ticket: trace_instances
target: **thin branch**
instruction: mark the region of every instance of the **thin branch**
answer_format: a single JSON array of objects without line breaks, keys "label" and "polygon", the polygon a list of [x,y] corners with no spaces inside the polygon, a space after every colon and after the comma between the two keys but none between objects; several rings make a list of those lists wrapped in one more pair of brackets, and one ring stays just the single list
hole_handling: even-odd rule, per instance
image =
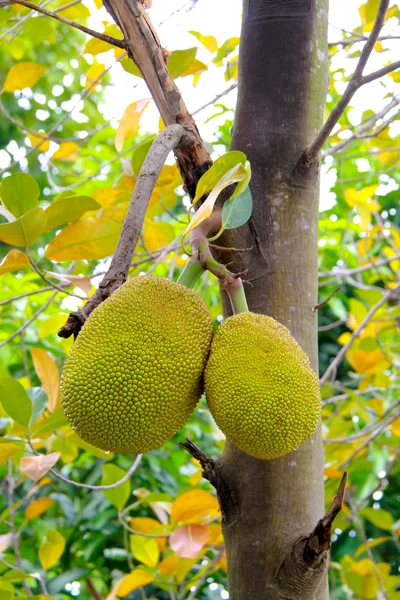
[{"label": "thin branch", "polygon": [[47,292],[53,290],[53,287],[45,287],[38,290],[33,291],[24,293],[19,295],[0,302],[0,306],[3,306],[16,301],[20,299],[34,295],[41,293]]},{"label": "thin branch", "polygon": [[[8,461],[8,477],[7,481],[8,485],[8,503],[10,523],[10,529],[17,566],[20,571],[23,571],[21,556],[19,551],[18,538],[15,527],[15,519],[14,496],[13,464],[11,458]],[[28,585],[23,580],[23,585],[26,592],[28,596],[33,595]]]},{"label": "thin branch", "polygon": [[[359,35],[359,37],[343,39],[339,41],[335,42],[329,42],[328,45],[329,47],[342,46],[344,47],[350,45],[360,42],[364,42],[368,40],[368,37]],[[400,36],[385,35],[383,36],[379,36],[376,41],[382,41],[399,40]]]},{"label": "thin branch", "polygon": [[334,295],[340,291],[341,287],[342,286],[339,286],[323,301],[320,303],[312,307],[312,312],[315,312],[326,305],[327,305]]},{"label": "thin branch", "polygon": [[209,565],[204,570],[202,574],[196,583],[195,588],[191,592],[187,598],[187,600],[194,600],[197,593],[200,589],[208,575],[212,572],[223,555],[223,550],[218,551],[211,561],[210,559]]},{"label": "thin branch", "polygon": [[301,162],[308,164],[313,164],[316,160],[324,144],[327,140],[331,132],[347,107],[355,92],[363,85],[377,78],[375,75],[371,80],[366,77],[362,77],[363,72],[384,23],[385,16],[389,5],[390,0],[381,0],[373,28],[369,37],[361,53],[356,69],[341,98],[331,113],[320,131],[312,143],[307,149],[302,157]]},{"label": "thin branch", "polygon": [[365,547],[366,551],[371,562],[381,591],[382,596],[385,600],[389,600],[386,590],[385,585],[383,581],[375,559],[371,550],[365,530],[362,521],[358,515],[354,503],[349,493],[348,501],[350,505],[351,511],[351,516],[354,522],[357,526],[361,534]]},{"label": "thin branch", "polygon": [[147,533],[135,530],[129,526],[126,522],[123,517],[120,516],[119,521],[125,530],[133,534],[148,538],[158,539],[162,538],[166,538],[171,537],[172,533],[155,534]]},{"label": "thin branch", "polygon": [[59,292],[55,291],[43,306],[25,323],[6,340],[0,344],[0,349],[6,345],[16,337],[26,330],[32,322],[36,320],[48,307]]},{"label": "thin branch", "polygon": [[[140,463],[142,458],[142,454],[139,454],[130,468],[125,475],[121,479],[114,483],[109,485],[96,485],[84,484],[76,482],[65,477],[56,471],[52,467],[49,471],[58,479],[66,483],[75,487],[96,491],[114,489],[118,487],[127,481],[137,469]],[[28,437],[28,443],[35,455],[38,456],[39,454],[34,447],[30,439]]]},{"label": "thin branch", "polygon": [[120,48],[125,49],[126,45],[125,41],[114,38],[105,34],[102,34],[77,23],[67,18],[61,16],[53,12],[49,11],[26,0],[12,0],[10,4],[18,4],[26,7],[50,17],[63,23],[64,24],[80,30],[81,31],[91,36],[101,40],[109,44]]},{"label": "thin branch", "polygon": [[353,332],[349,340],[340,350],[329,366],[320,380],[320,385],[322,386],[336,369],[344,357],[346,353],[355,340],[371,320],[375,314],[388,300],[400,287],[400,282],[394,287],[386,292],[378,303],[373,307],[371,309],[361,323]]},{"label": "thin branch", "polygon": [[35,272],[39,275],[41,279],[51,286],[51,288],[52,288],[60,292],[73,297],[80,298],[78,299],[82,300],[85,298],[83,297],[73,293],[69,292],[62,287],[54,283],[44,275],[31,258],[28,253],[28,255],[29,261],[31,265]]},{"label": "thin branch", "polygon": [[214,104],[221,98],[226,95],[233,90],[237,88],[237,82],[235,82],[222,92],[218,94],[212,99],[200,107],[195,110],[192,114],[193,116],[197,114],[209,106]]},{"label": "thin branch", "polygon": [[320,519],[310,536],[308,537],[304,551],[304,555],[307,561],[313,563],[317,560],[322,553],[326,553],[329,549],[331,545],[331,535],[332,523],[342,508],[345,493],[347,480],[347,474],[346,471],[343,475],[339,488],[330,507],[322,519]]},{"label": "thin branch", "polygon": [[380,423],[380,426],[362,443],[337,467],[339,470],[345,467],[352,462],[355,457],[369,445],[372,441],[378,437],[387,426],[387,423]]},{"label": "thin branch", "polygon": [[379,120],[384,118],[388,113],[400,103],[400,95],[397,95],[379,112],[375,114],[364,122],[360,126],[350,137],[329,148],[322,153],[323,158],[330,155],[340,154],[342,150],[355,140],[364,138],[364,134],[370,130]]},{"label": "thin branch", "polygon": [[384,76],[385,75],[390,73],[400,68],[400,60],[388,65],[378,70],[367,75],[362,77],[360,86],[371,82]]},{"label": "thin branch", "polygon": [[[0,41],[6,37],[8,35],[12,33],[22,25],[30,18],[31,18],[32,14],[35,11],[31,11],[31,12],[24,16],[18,19],[17,23],[3,33],[0,37]],[[55,0],[48,0],[48,1],[42,4],[41,6],[47,6],[53,2]],[[5,5],[9,5],[11,3],[6,1]]]},{"label": "thin branch", "polygon": [[354,268],[350,269],[335,270],[331,271],[317,273],[319,278],[330,277],[340,278],[345,277],[356,274],[382,266],[394,261],[400,259],[400,253],[392,257],[380,260],[375,263],[371,263]]},{"label": "thin branch", "polygon": [[94,309],[124,283],[127,277],[135,247],[143,225],[143,221],[152,192],[161,170],[170,151],[185,144],[190,145],[192,141],[186,129],[179,125],[171,125],[163,130],[154,141],[142,167],[136,183],[117,247],[108,270],[95,293],[81,310],[71,313],[66,323],[57,334],[61,337],[67,338],[72,335],[77,336],[83,324]]},{"label": "thin branch", "polygon": [[[351,390],[351,394],[362,395],[370,394],[378,392],[382,392],[387,390],[387,388],[378,387],[376,386],[366,388],[365,390]],[[335,395],[337,396],[332,396],[322,401],[322,406],[329,404],[336,403],[342,400],[348,399],[350,396],[350,394],[346,392],[346,393]],[[396,389],[400,389],[400,386],[393,385],[388,389],[392,390]],[[347,389],[345,388],[337,388],[340,389]]]},{"label": "thin branch", "polygon": [[337,327],[341,325],[346,323],[347,320],[345,319],[339,319],[327,325],[321,326],[318,327],[318,332],[323,332],[328,331]]},{"label": "thin branch", "polygon": [[381,432],[383,427],[388,425],[395,419],[400,415],[399,411],[394,410],[399,407],[400,401],[398,401],[387,410],[385,414],[379,422],[371,426],[367,426],[356,433],[342,438],[323,438],[323,442],[328,444],[349,443],[353,443],[354,441],[367,435],[375,432],[378,427]]}]

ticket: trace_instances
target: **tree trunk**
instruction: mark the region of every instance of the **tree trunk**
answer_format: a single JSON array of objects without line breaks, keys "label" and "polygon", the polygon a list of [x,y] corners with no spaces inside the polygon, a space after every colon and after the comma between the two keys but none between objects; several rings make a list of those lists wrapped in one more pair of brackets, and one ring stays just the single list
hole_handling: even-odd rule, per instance
[{"label": "tree trunk", "polygon": [[[254,205],[252,218],[247,226],[224,234],[223,242],[226,247],[253,247],[252,251],[233,255],[235,271],[248,268],[245,285],[250,311],[271,315],[287,327],[309,356],[313,369],[318,370],[317,326],[316,315],[311,309],[317,302],[317,256],[319,192],[318,165],[297,163],[321,126],[327,86],[327,34],[328,0],[244,0],[243,18],[239,65],[239,92],[234,127],[232,148],[244,151],[251,162],[253,173],[251,184]],[[279,459],[264,461],[249,457],[228,442],[219,462],[224,478],[229,484],[235,507],[225,506],[224,534],[228,563],[230,600],[294,599],[299,600],[326,600],[328,596],[326,577],[327,551],[311,556],[307,550],[307,540],[324,512],[323,455],[321,435],[320,431],[297,450]],[[230,262],[225,251],[218,256],[221,262]],[[225,316],[229,315],[230,307],[225,297],[224,306]]]}]

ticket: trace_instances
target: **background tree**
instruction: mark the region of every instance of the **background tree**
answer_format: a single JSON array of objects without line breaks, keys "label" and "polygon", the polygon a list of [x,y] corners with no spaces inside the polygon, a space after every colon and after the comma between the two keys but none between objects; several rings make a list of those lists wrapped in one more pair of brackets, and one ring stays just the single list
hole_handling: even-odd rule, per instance
[{"label": "background tree", "polygon": [[[369,1],[359,7],[359,25],[327,45],[328,2],[245,2],[238,71],[238,35],[220,41],[207,32],[193,32],[194,47],[163,50],[142,5],[107,1],[108,16],[99,3],[60,2],[33,4],[20,0],[0,10],[2,55],[2,165],[0,243],[1,300],[0,363],[2,510],[0,514],[0,589],[4,598],[31,596],[65,598],[227,598],[226,561],[218,504],[211,486],[201,478],[201,465],[176,444],[190,437],[205,454],[193,453],[213,470],[220,493],[219,467],[205,457],[218,457],[225,445],[203,402],[184,428],[163,448],[139,458],[107,455],[81,441],[67,425],[59,405],[59,371],[73,340],[57,337],[59,327],[65,336],[80,326],[78,319],[67,314],[82,307],[110,265],[140,170],[157,130],[139,126],[152,106],[139,75],[141,71],[165,124],[183,124],[195,143],[176,152],[177,163],[164,166],[153,191],[129,269],[130,277],[144,271],[176,279],[187,259],[179,240],[187,225],[187,210],[202,172],[230,147],[244,151],[252,164],[253,215],[248,225],[225,233],[217,243],[232,250],[214,250],[216,259],[244,275],[250,310],[271,315],[287,325],[320,370],[323,405],[322,432],[291,455],[270,462],[252,460],[227,442],[219,461],[229,500],[222,503],[231,597],[328,598],[324,575],[330,538],[330,516],[316,528],[325,507],[331,506],[345,468],[350,474],[344,509],[335,522],[330,569],[331,598],[398,598],[398,440],[400,436],[398,303],[400,247],[398,200],[398,62],[393,60],[400,9],[397,3]],[[205,146],[164,64],[173,79],[199,86],[215,77],[226,81],[195,117],[201,130],[203,110],[215,126]],[[138,91],[119,121],[104,119],[104,102],[122,68],[126,85]],[[216,324],[229,310],[223,294],[222,308],[215,278],[206,272],[197,289],[206,300]],[[322,199],[317,260],[318,166],[321,148],[323,182],[332,182]],[[232,110],[220,101],[236,87],[239,76],[239,93],[234,125]],[[371,103],[381,98],[379,110],[360,110],[358,99],[364,91]],[[202,11],[201,1],[183,4],[171,18],[178,21],[185,10]],[[95,296],[100,300],[115,287],[110,278]],[[91,23],[103,23],[103,34],[86,29]],[[329,56],[330,76],[326,106],[326,65]],[[320,321],[318,356],[316,314]],[[323,463],[321,439],[325,442],[325,468]]]}]

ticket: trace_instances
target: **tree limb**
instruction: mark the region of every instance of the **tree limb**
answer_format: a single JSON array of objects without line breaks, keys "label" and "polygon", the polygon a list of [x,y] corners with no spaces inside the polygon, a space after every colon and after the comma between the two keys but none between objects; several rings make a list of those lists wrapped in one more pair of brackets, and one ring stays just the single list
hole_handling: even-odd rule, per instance
[{"label": "tree limb", "polygon": [[[372,79],[370,75],[363,78],[362,74],[384,23],[385,16],[389,5],[389,0],[381,0],[373,28],[363,49],[355,71],[343,95],[332,111],[322,128],[312,143],[307,149],[301,158],[298,166],[303,165],[309,166],[314,164],[324,144],[345,110],[354,94],[361,86],[395,69],[386,70],[388,67],[374,73]],[[389,66],[391,67],[397,63]]]},{"label": "tree limb", "polygon": [[104,5],[124,34],[127,52],[139,69],[146,83],[166,126],[174,124],[181,124],[192,134],[194,142],[191,147],[176,149],[175,154],[178,166],[181,172],[185,188],[191,197],[195,197],[195,190],[198,179],[211,166],[212,161],[205,148],[194,120],[190,114],[174,81],[168,72],[166,64],[166,56],[153,26],[142,4],[136,0],[104,0]]},{"label": "tree limb", "polygon": [[26,7],[50,17],[67,25],[75,28],[91,36],[101,40],[111,45],[125,49],[126,45],[125,41],[114,38],[105,34],[102,34],[77,23],[67,18],[60,16],[55,13],[34,4],[26,0],[12,0],[10,4],[18,4]]},{"label": "tree limb", "polygon": [[188,146],[193,143],[192,137],[185,128],[179,125],[171,125],[162,131],[155,140],[145,160],[138,177],[118,244],[107,272],[94,295],[90,299],[83,308],[70,314],[65,324],[58,332],[59,337],[69,338],[72,334],[76,337],[84,323],[94,309],[124,283],[127,277],[134,251],[143,225],[143,221],[152,192],[161,170],[170,151],[178,147]]}]

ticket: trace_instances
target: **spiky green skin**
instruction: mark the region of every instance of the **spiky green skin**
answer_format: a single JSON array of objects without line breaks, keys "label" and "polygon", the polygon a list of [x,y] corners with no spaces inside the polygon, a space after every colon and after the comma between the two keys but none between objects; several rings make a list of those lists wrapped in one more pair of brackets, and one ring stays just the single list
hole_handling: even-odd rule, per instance
[{"label": "spiky green skin", "polygon": [[203,373],[209,352],[212,335],[212,319],[203,300],[192,290],[163,278],[150,276],[132,278],[123,285],[108,299],[93,311],[79,335],[65,363],[61,381],[61,403],[67,418],[78,435],[84,440],[101,449],[125,453],[141,453],[157,448],[170,439],[191,415],[203,391]]},{"label": "spiky green skin", "polygon": [[320,389],[317,376],[311,369],[308,358],[286,328],[270,317],[247,312],[230,317],[221,324],[214,337],[205,373],[205,391],[210,410],[218,426],[230,441],[244,452],[256,458],[273,459],[291,452],[314,433],[317,427],[321,411]]}]

